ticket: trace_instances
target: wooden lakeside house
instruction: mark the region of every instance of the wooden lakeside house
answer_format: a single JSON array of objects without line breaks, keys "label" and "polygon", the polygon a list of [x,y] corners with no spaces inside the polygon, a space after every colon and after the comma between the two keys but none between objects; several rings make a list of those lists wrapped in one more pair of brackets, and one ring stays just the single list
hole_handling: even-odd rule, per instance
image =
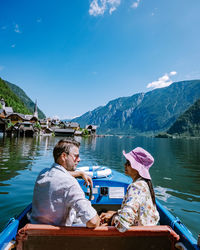
[{"label": "wooden lakeside house", "polygon": [[7,129],[6,130],[7,135],[9,136],[12,134],[14,134],[16,136],[27,136],[31,137],[37,132],[35,128],[34,130],[34,125],[38,120],[38,118],[32,115],[26,115],[18,113],[13,113],[9,115],[5,118],[10,119],[8,120],[14,125]]},{"label": "wooden lakeside house", "polygon": [[17,123],[26,121],[25,116],[25,115],[18,113],[11,113],[13,114],[9,114],[9,115],[5,117],[8,119],[10,119],[11,123],[15,125]]},{"label": "wooden lakeside house", "polygon": [[11,107],[6,107],[5,102],[3,98],[1,98],[0,103],[2,108],[0,110],[0,117],[3,118],[7,118],[5,117],[9,115],[9,114],[13,113],[13,108]]},{"label": "wooden lakeside house", "polygon": [[65,121],[60,121],[58,125],[56,125],[60,128],[65,129],[67,128],[66,123]]},{"label": "wooden lakeside house", "polygon": [[85,127],[88,131],[90,135],[96,135],[96,130],[98,126],[94,125],[89,124],[91,125],[86,125],[86,127]]},{"label": "wooden lakeside house", "polygon": [[37,107],[37,103],[35,103],[34,112],[34,114],[33,115],[17,113],[18,112],[13,112],[12,108],[10,107],[5,107],[6,115],[7,113],[6,118],[11,120],[12,124],[14,124],[24,122],[29,122],[34,123],[38,122],[38,116]]},{"label": "wooden lakeside house", "polygon": [[20,123],[19,122],[18,127],[19,135],[23,137],[24,136],[29,137],[33,137],[35,132],[34,127],[32,122],[26,122],[28,121]]},{"label": "wooden lakeside house", "polygon": [[5,112],[7,117],[8,115],[13,113],[13,108],[11,107],[5,107]]},{"label": "wooden lakeside house", "polygon": [[58,118],[52,118],[50,121],[50,126],[53,126],[51,127],[55,126],[55,127],[59,126],[60,122],[60,119]]},{"label": "wooden lakeside house", "polygon": [[36,123],[38,120],[38,118],[32,115],[26,115],[19,113],[14,113],[10,114],[7,116],[6,117],[8,120],[9,118],[13,125],[14,124],[21,122],[27,122]]},{"label": "wooden lakeside house", "polygon": [[50,128],[51,121],[48,117],[48,119],[43,119],[39,120],[39,123],[41,127],[42,133],[44,135],[49,135],[53,133],[53,129]]},{"label": "wooden lakeside house", "polygon": [[38,122],[38,118],[36,116],[32,115],[24,115],[24,121],[30,121],[28,122],[34,123]]},{"label": "wooden lakeside house", "polygon": [[[2,119],[6,119],[7,117],[8,116],[14,112],[8,112],[8,110],[8,109],[0,109],[0,116]],[[10,108],[9,111],[11,111],[11,110]]]},{"label": "wooden lakeside house", "polygon": [[6,117],[6,113],[4,109],[0,109],[0,118],[1,118],[5,119]]},{"label": "wooden lakeside house", "polygon": [[70,128],[76,130],[80,130],[80,124],[76,122],[67,122],[66,124],[66,128]]},{"label": "wooden lakeside house", "polygon": [[48,128],[49,128],[49,120],[45,119],[40,119],[42,120],[39,120],[40,125],[42,130]]},{"label": "wooden lakeside house", "polygon": [[32,115],[27,115],[19,113],[15,113],[15,112],[10,113],[11,109],[4,110],[6,110],[8,114],[7,113],[6,119],[10,119],[9,120],[12,124],[12,126],[6,129],[6,132],[8,136],[13,134],[17,136],[32,136],[37,133],[39,134],[39,128],[33,126],[38,122],[37,103],[35,103],[34,114]]},{"label": "wooden lakeside house", "polygon": [[35,129],[33,123],[25,121],[26,122],[22,122],[14,123],[16,124],[10,127],[6,130],[7,135],[10,136],[15,135],[13,136],[29,137],[33,137],[36,132],[38,132],[36,128]]}]

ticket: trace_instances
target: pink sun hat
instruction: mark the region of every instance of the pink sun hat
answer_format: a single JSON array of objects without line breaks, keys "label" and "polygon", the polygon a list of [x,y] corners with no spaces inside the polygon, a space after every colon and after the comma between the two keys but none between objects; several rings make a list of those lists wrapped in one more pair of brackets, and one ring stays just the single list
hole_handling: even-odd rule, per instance
[{"label": "pink sun hat", "polygon": [[147,152],[147,151],[140,147],[138,147],[127,153],[123,150],[123,154],[125,157],[130,163],[132,168],[138,171],[139,175],[144,178],[147,179],[151,179],[150,173],[149,172],[149,168],[153,165],[154,161],[154,159],[151,154]]}]

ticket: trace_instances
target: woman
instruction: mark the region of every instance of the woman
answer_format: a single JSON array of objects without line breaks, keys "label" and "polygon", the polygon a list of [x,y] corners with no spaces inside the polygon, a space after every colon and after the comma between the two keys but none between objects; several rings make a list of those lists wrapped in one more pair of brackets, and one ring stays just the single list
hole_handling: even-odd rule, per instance
[{"label": "woman", "polygon": [[125,174],[129,175],[132,178],[133,182],[128,186],[127,191],[122,204],[121,209],[116,212],[114,211],[109,211],[100,215],[101,223],[105,223],[113,225],[121,232],[124,232],[129,229],[130,226],[137,226],[156,225],[159,220],[159,214],[156,208],[155,199],[155,195],[152,184],[151,179],[149,172],[149,168],[153,165],[154,161],[153,157],[145,150],[142,148],[138,147],[126,154],[123,150],[123,154],[127,160],[125,164]]}]

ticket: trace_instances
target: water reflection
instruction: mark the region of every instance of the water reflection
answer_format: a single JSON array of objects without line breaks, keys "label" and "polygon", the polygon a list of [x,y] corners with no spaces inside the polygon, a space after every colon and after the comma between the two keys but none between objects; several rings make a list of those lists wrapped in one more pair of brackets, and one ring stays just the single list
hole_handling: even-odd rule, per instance
[{"label": "water reflection", "polygon": [[170,187],[175,190],[182,192],[183,188],[185,193],[190,193],[198,195],[200,194],[200,171],[199,167],[200,161],[199,153],[200,145],[200,140],[176,140],[168,139],[170,140],[160,139],[155,140],[155,149],[153,152],[154,158],[155,156],[156,173],[153,172],[156,183],[159,183],[159,179],[161,178],[163,187]]}]

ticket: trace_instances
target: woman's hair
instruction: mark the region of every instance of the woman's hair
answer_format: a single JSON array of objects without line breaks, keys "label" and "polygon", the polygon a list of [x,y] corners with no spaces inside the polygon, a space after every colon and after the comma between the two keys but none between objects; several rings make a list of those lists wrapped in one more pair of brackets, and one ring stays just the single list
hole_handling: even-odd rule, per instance
[{"label": "woman's hair", "polygon": [[69,154],[72,147],[75,146],[79,148],[80,144],[80,143],[73,139],[61,139],[55,146],[53,152],[54,160],[56,163],[60,155],[64,152],[67,154]]},{"label": "woman's hair", "polygon": [[[149,188],[153,204],[155,205],[156,203],[155,198],[155,194],[153,186],[152,181],[143,177],[140,176],[147,184]],[[128,159],[125,164],[130,165],[131,166],[130,162]]]},{"label": "woman's hair", "polygon": [[143,178],[143,179],[148,185],[150,192],[153,204],[155,205],[156,204],[155,195],[155,194],[152,182],[151,180]]}]

